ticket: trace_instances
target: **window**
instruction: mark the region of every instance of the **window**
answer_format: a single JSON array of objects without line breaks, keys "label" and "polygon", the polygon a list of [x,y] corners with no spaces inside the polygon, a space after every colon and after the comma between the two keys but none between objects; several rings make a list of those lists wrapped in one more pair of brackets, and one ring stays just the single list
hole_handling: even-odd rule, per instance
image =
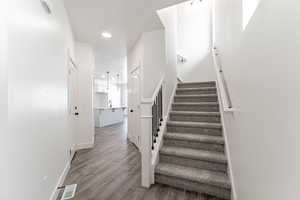
[{"label": "window", "polygon": [[260,0],[244,0],[242,1],[243,5],[243,30],[245,30],[250,21],[254,14],[260,2]]}]

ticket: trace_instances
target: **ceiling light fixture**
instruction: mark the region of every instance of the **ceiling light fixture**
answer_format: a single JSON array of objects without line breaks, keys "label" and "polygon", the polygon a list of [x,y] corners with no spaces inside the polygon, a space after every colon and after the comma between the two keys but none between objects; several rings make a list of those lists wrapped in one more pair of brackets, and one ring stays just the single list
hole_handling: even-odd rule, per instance
[{"label": "ceiling light fixture", "polygon": [[52,12],[52,6],[50,1],[48,0],[40,0],[41,3],[45,11],[49,14],[53,13]]},{"label": "ceiling light fixture", "polygon": [[108,39],[112,38],[112,34],[108,32],[102,32],[102,34],[101,34],[103,38]]},{"label": "ceiling light fixture", "polygon": [[202,0],[193,0],[189,3],[192,5],[196,2],[198,1],[202,2]]}]

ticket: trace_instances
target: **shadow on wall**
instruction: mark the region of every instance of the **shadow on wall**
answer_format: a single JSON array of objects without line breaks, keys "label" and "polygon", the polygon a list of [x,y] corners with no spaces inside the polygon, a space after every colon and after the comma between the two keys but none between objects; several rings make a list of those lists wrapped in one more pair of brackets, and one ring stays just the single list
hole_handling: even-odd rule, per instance
[{"label": "shadow on wall", "polygon": [[258,5],[259,5],[261,0],[250,0],[252,1],[247,0],[243,0],[242,3],[243,20],[243,31],[244,31],[255,13],[257,9]]},{"label": "shadow on wall", "polygon": [[212,56],[211,56],[210,52],[205,52],[207,53],[203,55],[197,59],[192,60],[192,59],[187,58],[186,57],[187,61],[186,63],[178,64],[177,69],[178,67],[178,72],[180,79],[181,77],[183,81],[191,82],[198,81],[208,81],[215,80],[215,76],[214,72]]},{"label": "shadow on wall", "polygon": [[211,44],[212,40],[211,33],[211,5],[210,1],[197,2],[198,1],[193,4],[187,3],[179,4],[177,7],[177,26],[178,32],[177,41],[178,39],[177,53],[182,56],[186,58],[187,61],[183,64],[179,64],[177,69],[178,71],[178,76],[184,81],[206,81],[215,80],[215,73],[214,71],[211,53]]},{"label": "shadow on wall", "polygon": [[238,199],[247,200],[257,199],[262,200],[277,200],[286,199],[295,200],[299,199],[300,193],[298,188],[300,176],[299,170],[300,162],[298,158],[300,150],[299,141],[299,103],[300,99],[299,90],[300,81],[299,76],[299,44],[300,27],[295,24],[299,24],[300,15],[299,10],[299,1],[290,0],[284,1],[276,1],[268,0],[260,2],[252,12],[250,21],[243,32],[241,21],[244,14],[241,5],[242,1],[230,0],[228,1],[216,1],[216,7],[217,45],[222,53],[221,57],[234,106],[236,110],[232,115],[226,114],[225,119],[234,178]]}]

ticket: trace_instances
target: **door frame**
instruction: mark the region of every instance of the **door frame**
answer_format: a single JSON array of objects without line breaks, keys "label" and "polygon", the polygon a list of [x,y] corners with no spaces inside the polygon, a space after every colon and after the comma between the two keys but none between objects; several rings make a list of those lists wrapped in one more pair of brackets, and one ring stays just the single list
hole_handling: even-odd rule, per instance
[{"label": "door frame", "polygon": [[[67,109],[69,125],[69,135],[70,139],[69,146],[69,159],[70,163],[75,155],[77,142],[76,142],[78,127],[77,125],[79,120],[79,116],[74,114],[76,113],[74,112],[79,113],[79,91],[78,68],[72,57],[71,57],[69,53],[68,52],[67,69]],[[74,83],[71,83],[71,73],[75,73],[75,78]],[[71,91],[75,88],[75,95],[70,95]],[[71,102],[71,98],[75,98],[72,101],[74,102]],[[70,85],[73,84],[75,85]],[[75,105],[70,105],[73,104]]]},{"label": "door frame", "polygon": [[[140,143],[141,145],[140,136],[140,129],[141,131],[140,122],[140,108],[142,87],[141,83],[141,79],[142,71],[140,63],[139,66],[135,67],[131,70],[130,71],[130,79],[132,79],[133,72],[134,73],[138,71],[138,82],[137,80],[138,86],[138,103],[136,111],[137,112],[136,115],[137,121],[135,127],[138,127],[134,129],[134,134],[129,134],[135,138],[130,137],[130,138],[128,137],[130,141],[136,145],[139,150],[140,148]],[[132,104],[128,104],[129,109],[128,110],[128,117],[130,114],[130,112]],[[132,125],[130,124],[131,123],[129,119],[128,121],[128,127]],[[133,84],[129,85],[132,87],[133,87]],[[128,132],[129,132],[129,128],[128,128]],[[131,88],[130,88],[131,90],[133,89]],[[133,129],[132,127],[131,129]]]}]

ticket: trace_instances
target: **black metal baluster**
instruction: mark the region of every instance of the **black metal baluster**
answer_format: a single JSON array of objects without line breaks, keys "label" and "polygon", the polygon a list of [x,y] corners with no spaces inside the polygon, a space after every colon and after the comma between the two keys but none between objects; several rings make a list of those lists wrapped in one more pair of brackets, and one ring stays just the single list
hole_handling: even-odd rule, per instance
[{"label": "black metal baluster", "polygon": [[155,123],[155,132],[154,137],[155,135],[154,143],[156,143],[156,138],[158,135],[157,123],[158,121],[157,111],[158,103],[156,99],[155,101],[155,105],[154,103],[155,107],[155,113],[154,117],[155,121],[154,119]]},{"label": "black metal baluster", "polygon": [[156,137],[158,137],[158,132],[160,131],[159,126],[159,111],[158,113],[159,107],[159,103],[158,94],[156,97],[156,103],[157,101],[156,106],[156,129],[157,129],[156,133]]},{"label": "black metal baluster", "polygon": [[161,105],[160,100],[160,89],[157,96],[158,108],[157,112],[158,118],[158,130],[161,125],[160,120],[161,117],[160,114],[160,109]]},{"label": "black metal baluster", "polygon": [[162,120],[163,122],[163,105],[162,92],[162,88],[161,86],[159,94],[160,108],[159,110],[160,114],[160,119],[159,117],[160,125],[161,125]]},{"label": "black metal baluster", "polygon": [[162,109],[163,111],[162,104],[162,87],[161,87],[158,93],[152,106],[152,150],[154,150],[154,145],[156,142],[156,137],[158,137],[158,133],[160,130],[161,122],[163,121],[162,116]]},{"label": "black metal baluster", "polygon": [[156,127],[155,122],[155,116],[154,118],[155,114],[155,102],[152,106],[152,150],[154,150],[154,146],[155,132],[155,125]]}]

